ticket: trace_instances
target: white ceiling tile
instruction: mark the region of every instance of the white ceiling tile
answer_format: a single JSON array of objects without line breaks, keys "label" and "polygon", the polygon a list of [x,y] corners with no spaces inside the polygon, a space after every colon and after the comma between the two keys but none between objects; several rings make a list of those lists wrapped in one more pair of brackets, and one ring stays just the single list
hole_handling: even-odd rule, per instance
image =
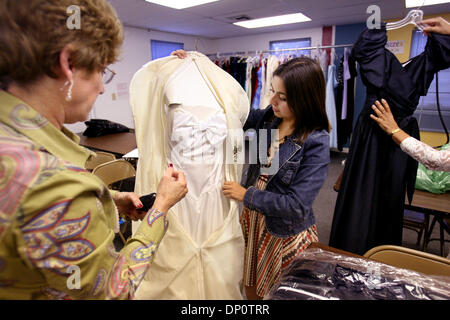
[{"label": "white ceiling tile", "polygon": [[[261,33],[303,29],[327,25],[357,23],[365,22],[368,17],[366,10],[369,5],[375,4],[380,6],[382,19],[388,19],[403,18],[410,9],[405,9],[403,0],[270,0],[223,0],[203,5],[180,10],[149,3],[144,0],[108,0],[118,12],[119,17],[125,25],[168,32],[173,32],[214,39],[219,38],[250,35]],[[313,20],[310,22],[281,26],[268,27],[259,29],[247,29],[232,25],[234,21],[229,18],[245,15],[251,18],[259,18],[296,12],[300,11]],[[450,13],[450,4],[422,7],[425,15],[429,14]]]}]

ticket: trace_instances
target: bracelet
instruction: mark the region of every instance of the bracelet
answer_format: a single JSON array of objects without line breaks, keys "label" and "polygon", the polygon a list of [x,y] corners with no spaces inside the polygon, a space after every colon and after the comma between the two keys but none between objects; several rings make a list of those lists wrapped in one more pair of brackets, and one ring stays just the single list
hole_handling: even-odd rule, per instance
[{"label": "bracelet", "polygon": [[395,129],[388,135],[391,136],[392,136],[396,133],[402,130],[399,128]]}]

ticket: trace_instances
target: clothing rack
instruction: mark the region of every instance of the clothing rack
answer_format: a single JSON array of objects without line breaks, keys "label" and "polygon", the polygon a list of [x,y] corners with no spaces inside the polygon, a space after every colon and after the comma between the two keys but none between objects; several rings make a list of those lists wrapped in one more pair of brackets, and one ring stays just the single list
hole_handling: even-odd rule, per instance
[{"label": "clothing rack", "polygon": [[332,45],[318,46],[314,46],[298,48],[283,49],[261,50],[244,51],[234,52],[220,52],[208,54],[205,55],[208,56],[216,56],[218,57],[223,56],[242,55],[251,54],[253,53],[257,55],[257,54],[261,54],[275,52],[299,51],[304,50],[312,50],[336,48],[352,47],[354,45],[352,44],[345,44],[341,45]]}]

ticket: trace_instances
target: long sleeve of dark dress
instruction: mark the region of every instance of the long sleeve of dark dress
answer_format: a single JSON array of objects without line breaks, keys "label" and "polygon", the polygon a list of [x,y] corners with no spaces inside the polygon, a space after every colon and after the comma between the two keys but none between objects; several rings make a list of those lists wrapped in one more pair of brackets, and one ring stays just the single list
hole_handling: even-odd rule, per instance
[{"label": "long sleeve of dark dress", "polygon": [[352,50],[352,55],[359,64],[362,80],[367,88],[367,96],[364,107],[358,118],[353,135],[335,208],[329,245],[362,255],[369,249],[378,245],[387,244],[402,245],[402,227],[405,193],[412,199],[418,163],[404,153],[378,126],[369,116],[372,112],[371,105],[382,98],[388,101],[396,121],[403,130],[419,140],[419,130],[417,120],[412,116],[422,96],[426,95],[435,73],[450,66],[450,36],[432,34],[428,39],[424,52],[415,57],[403,66],[392,53],[385,48],[387,40],[385,25],[380,29],[367,29],[361,33]]}]

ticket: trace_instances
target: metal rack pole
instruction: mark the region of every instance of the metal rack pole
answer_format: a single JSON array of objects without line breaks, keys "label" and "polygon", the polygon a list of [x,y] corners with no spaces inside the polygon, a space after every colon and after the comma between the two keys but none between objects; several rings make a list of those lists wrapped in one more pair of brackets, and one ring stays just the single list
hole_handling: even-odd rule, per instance
[{"label": "metal rack pole", "polygon": [[345,44],[341,45],[334,45],[318,46],[314,46],[298,48],[283,49],[263,50],[259,50],[232,52],[221,52],[206,54],[206,56],[216,56],[220,55],[225,56],[236,55],[240,55],[252,53],[258,54],[261,53],[280,52],[293,51],[308,50],[321,49],[338,48],[351,47],[354,45],[352,44]]}]

